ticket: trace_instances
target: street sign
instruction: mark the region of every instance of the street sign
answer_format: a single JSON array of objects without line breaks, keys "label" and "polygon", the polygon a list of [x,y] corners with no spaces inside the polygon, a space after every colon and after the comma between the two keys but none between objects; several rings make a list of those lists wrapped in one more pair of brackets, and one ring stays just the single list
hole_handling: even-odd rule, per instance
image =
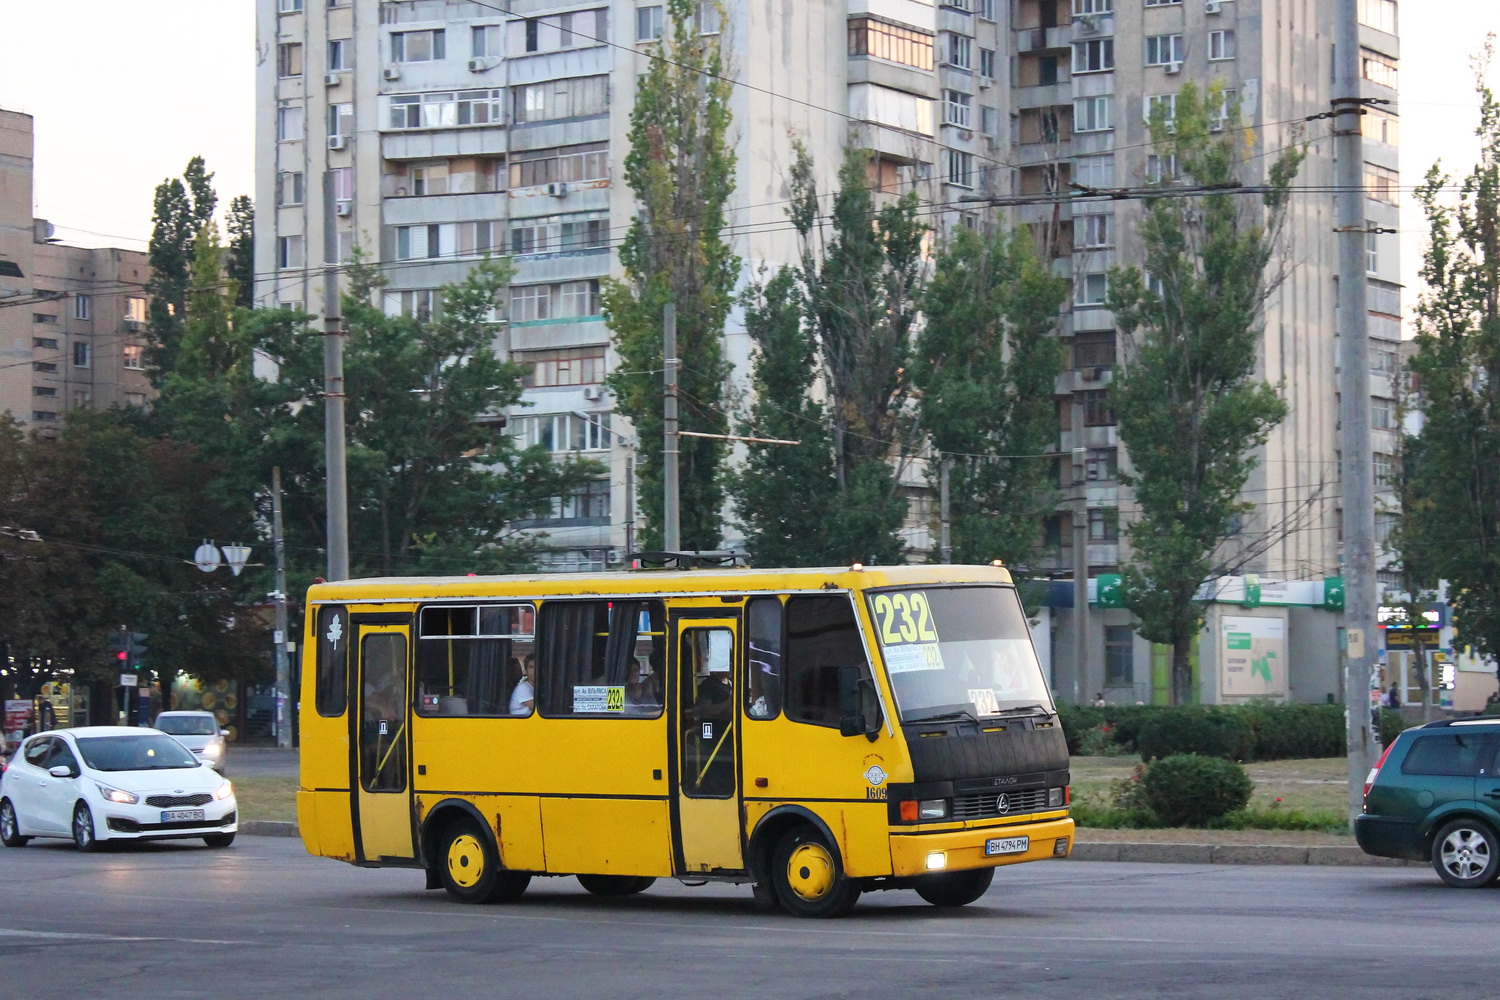
[{"label": "street sign", "polygon": [[125,687],[136,687],[138,682],[138,675],[134,674],[121,674],[119,677],[119,685]]}]

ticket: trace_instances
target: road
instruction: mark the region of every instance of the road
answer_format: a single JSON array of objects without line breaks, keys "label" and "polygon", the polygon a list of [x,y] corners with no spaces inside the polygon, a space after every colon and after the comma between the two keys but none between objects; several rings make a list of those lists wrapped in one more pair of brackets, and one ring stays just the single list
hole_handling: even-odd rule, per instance
[{"label": "road", "polygon": [[1493,930],[1500,892],[1443,889],[1430,870],[1187,866],[1046,862],[1004,870],[985,899],[963,910],[937,910],[907,891],[866,895],[851,918],[815,923],[755,910],[748,889],[660,883],[646,894],[618,901],[585,896],[572,878],[538,880],[520,904],[471,908],[423,890],[420,872],[363,870],[305,855],[296,839],[242,837],[227,851],[172,844],[80,856],[59,842],[0,852],[0,979],[5,997],[170,998],[174,997],[523,998],[820,998],[1173,997],[1338,998],[1493,997],[1500,993],[1500,945]]},{"label": "road", "polygon": [[275,776],[298,777],[298,750],[291,748],[282,749],[271,747],[241,747],[230,745],[226,759],[228,775],[231,779],[237,776]]}]

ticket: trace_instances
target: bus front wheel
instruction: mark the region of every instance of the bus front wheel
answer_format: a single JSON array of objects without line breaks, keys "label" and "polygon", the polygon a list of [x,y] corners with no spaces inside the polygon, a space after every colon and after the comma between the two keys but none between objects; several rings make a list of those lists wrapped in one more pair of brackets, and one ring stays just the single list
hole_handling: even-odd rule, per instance
[{"label": "bus front wheel", "polygon": [[848,913],[858,900],[861,889],[844,874],[837,850],[810,826],[802,826],[788,832],[778,844],[773,859],[772,882],[778,902],[790,913],[797,916],[817,918],[837,917]]},{"label": "bus front wheel", "polygon": [[921,876],[916,879],[914,887],[919,896],[930,904],[945,907],[964,906],[977,900],[988,890],[993,880],[994,868],[983,868]]},{"label": "bus front wheel", "polygon": [[479,904],[515,900],[523,894],[529,884],[530,875],[502,869],[493,840],[472,819],[464,818],[447,825],[435,861],[444,888],[455,898],[462,902]]},{"label": "bus front wheel", "polygon": [[654,877],[646,877],[588,874],[581,874],[576,876],[581,886],[591,894],[604,897],[624,896],[643,892],[656,882]]}]

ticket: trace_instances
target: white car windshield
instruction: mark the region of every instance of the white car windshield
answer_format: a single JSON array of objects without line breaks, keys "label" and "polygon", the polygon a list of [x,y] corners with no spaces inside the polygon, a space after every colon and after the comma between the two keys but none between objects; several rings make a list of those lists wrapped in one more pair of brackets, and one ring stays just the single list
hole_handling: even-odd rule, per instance
[{"label": "white car windshield", "polygon": [[1037,659],[1021,605],[1012,587],[936,587],[872,592],[867,598],[881,650],[903,723],[1054,711],[1051,695]]},{"label": "white car windshield", "polygon": [[218,729],[217,721],[212,716],[162,716],[157,719],[154,728],[173,736],[196,736],[203,735],[210,736],[217,735]]},{"label": "white car windshield", "polygon": [[76,740],[80,754],[88,767],[96,771],[109,772],[185,768],[198,768],[200,764],[193,754],[169,736],[153,734],[80,738]]}]

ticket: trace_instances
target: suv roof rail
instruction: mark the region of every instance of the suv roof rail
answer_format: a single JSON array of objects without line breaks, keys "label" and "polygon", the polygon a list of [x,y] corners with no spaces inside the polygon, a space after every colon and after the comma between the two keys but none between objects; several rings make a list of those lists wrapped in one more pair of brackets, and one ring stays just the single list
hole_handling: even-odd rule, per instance
[{"label": "suv roof rail", "polygon": [[1500,716],[1477,716],[1464,718],[1436,720],[1425,724],[1419,728],[1443,728],[1457,725],[1461,726],[1495,724],[1500,724]]}]

